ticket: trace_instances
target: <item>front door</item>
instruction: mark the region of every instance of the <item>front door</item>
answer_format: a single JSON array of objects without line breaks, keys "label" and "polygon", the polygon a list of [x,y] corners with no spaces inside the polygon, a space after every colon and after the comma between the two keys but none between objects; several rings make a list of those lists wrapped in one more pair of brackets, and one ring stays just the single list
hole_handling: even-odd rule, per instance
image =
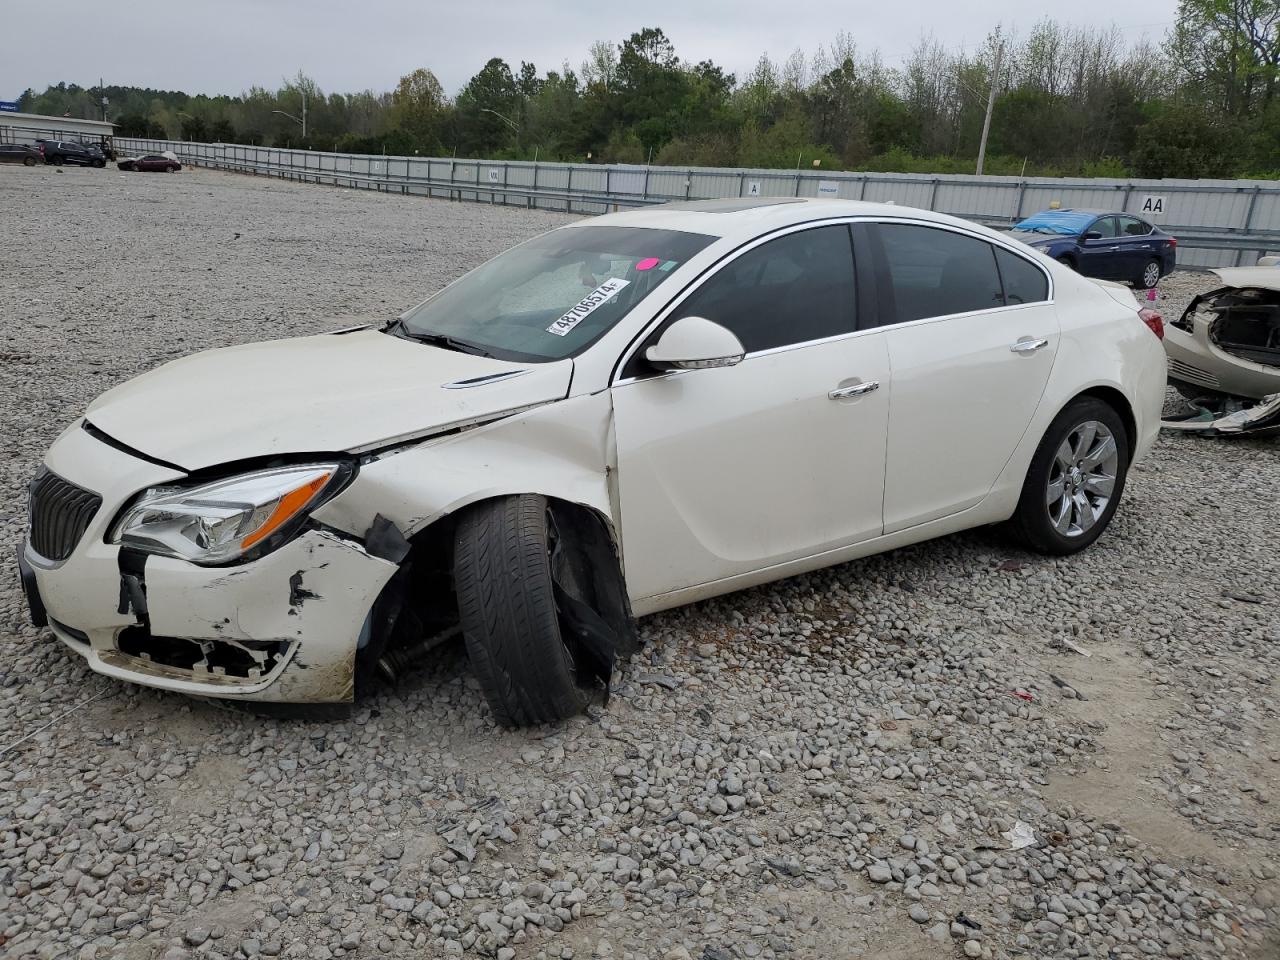
[{"label": "front door", "polygon": [[889,280],[882,304],[893,381],[890,398],[884,507],[885,534],[963,511],[986,497],[1023,436],[1045,389],[1059,340],[1059,327],[1045,272],[1029,260],[971,235],[931,227],[903,224],[881,224],[878,229]]},{"label": "front door", "polygon": [[1100,218],[1087,228],[1086,233],[1098,233],[1102,237],[1095,239],[1081,239],[1079,246],[1079,272],[1086,276],[1104,279],[1117,279],[1121,277],[1121,265],[1122,257],[1117,236],[1118,230],[1117,222],[1115,216],[1106,216]]},{"label": "front door", "polygon": [[841,224],[795,231],[754,246],[723,265],[670,313],[669,319],[698,315],[722,324],[740,337],[748,356],[735,367],[666,373],[635,367],[613,389],[623,547],[627,584],[633,598],[649,597],[758,570],[880,535],[889,386],[888,355],[883,330],[856,331],[855,283],[849,230]]}]

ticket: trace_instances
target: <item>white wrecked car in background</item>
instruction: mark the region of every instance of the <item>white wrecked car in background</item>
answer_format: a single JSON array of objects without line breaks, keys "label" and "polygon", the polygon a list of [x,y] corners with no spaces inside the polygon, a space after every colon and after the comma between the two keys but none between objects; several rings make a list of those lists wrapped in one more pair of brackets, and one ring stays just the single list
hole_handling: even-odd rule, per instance
[{"label": "white wrecked car in background", "polygon": [[1265,264],[1275,258],[1264,258],[1257,267],[1219,269],[1212,271],[1225,285],[1194,298],[1181,317],[1167,324],[1164,345],[1169,358],[1169,380],[1188,401],[1187,409],[1165,419],[1164,426],[1170,429],[1226,435],[1256,435],[1280,433],[1280,266]]},{"label": "white wrecked car in background", "polygon": [[634,645],[634,617],[980,525],[1002,522],[1029,547],[1066,555],[1092,544],[1114,517],[1129,467],[1153,445],[1166,388],[1160,318],[1115,284],[1105,288],[987,229],[927,211],[841,201],[760,198],[670,205],[574,223],[519,245],[463,277],[388,326],[213,350],[170,363],[106,393],[52,445],[31,490],[29,535],[19,563],[33,618],[102,674],[170,690],[258,703],[343,703],[375,676],[391,674],[459,632],[495,717],[507,725],[548,722],[582,710]]}]

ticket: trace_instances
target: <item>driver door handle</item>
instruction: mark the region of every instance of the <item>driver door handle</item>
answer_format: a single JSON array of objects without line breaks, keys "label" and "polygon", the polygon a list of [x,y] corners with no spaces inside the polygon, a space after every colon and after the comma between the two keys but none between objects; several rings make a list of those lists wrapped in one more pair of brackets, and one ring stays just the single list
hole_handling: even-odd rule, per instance
[{"label": "driver door handle", "polygon": [[831,400],[839,400],[864,395],[878,390],[880,385],[879,381],[868,381],[830,390],[828,395]]},{"label": "driver door handle", "polygon": [[1031,354],[1048,345],[1049,339],[1035,339],[1029,338],[1022,338],[1010,346],[1010,351],[1021,354]]}]

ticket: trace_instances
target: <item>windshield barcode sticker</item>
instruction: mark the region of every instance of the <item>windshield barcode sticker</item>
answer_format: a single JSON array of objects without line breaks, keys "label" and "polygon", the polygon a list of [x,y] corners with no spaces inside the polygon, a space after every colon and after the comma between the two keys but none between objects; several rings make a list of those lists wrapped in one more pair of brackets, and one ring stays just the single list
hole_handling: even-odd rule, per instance
[{"label": "windshield barcode sticker", "polygon": [[618,278],[610,278],[605,281],[547,328],[547,332],[559,336],[564,336],[571,332],[580,322],[605,303],[628,284],[629,280]]}]

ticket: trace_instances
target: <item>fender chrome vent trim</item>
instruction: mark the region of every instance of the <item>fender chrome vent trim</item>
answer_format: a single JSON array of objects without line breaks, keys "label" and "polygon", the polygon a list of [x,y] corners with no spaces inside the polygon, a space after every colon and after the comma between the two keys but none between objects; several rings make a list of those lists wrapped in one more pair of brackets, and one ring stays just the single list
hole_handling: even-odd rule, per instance
[{"label": "fender chrome vent trim", "polygon": [[529,373],[527,368],[513,371],[491,374],[451,382],[442,385],[442,389],[466,389],[483,386],[516,378]]}]

